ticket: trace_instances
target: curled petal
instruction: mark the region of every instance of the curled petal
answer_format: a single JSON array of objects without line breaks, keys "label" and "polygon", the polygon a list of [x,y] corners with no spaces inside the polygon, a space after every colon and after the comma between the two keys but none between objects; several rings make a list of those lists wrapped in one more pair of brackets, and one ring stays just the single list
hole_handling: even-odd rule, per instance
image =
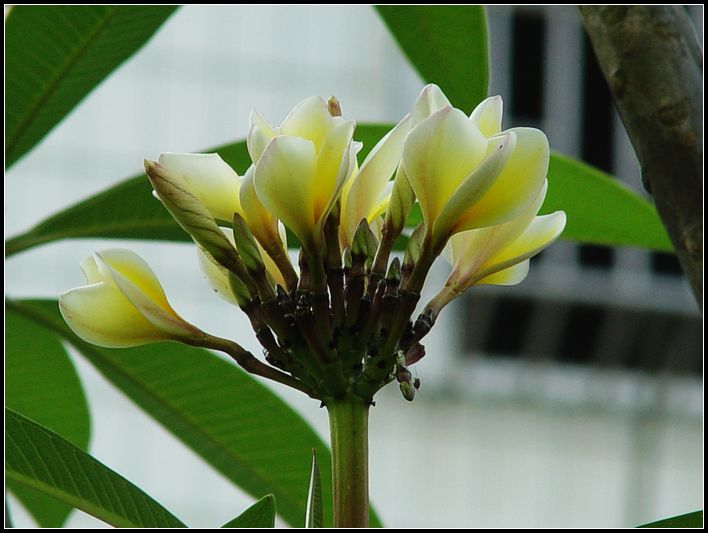
[{"label": "curled petal", "polygon": [[440,88],[440,87],[434,84],[428,84],[422,90],[415,103],[411,116],[411,126],[415,126],[423,120],[445,107],[451,107],[451,104]]},{"label": "curled petal", "polygon": [[267,247],[276,238],[277,232],[277,220],[263,204],[257,195],[254,178],[255,172],[255,166],[252,165],[246,172],[243,178],[240,193],[240,199],[243,210],[243,216],[251,231],[256,238],[262,245]]},{"label": "curled petal", "polygon": [[548,246],[558,238],[564,229],[566,221],[565,212],[559,211],[551,214],[536,217],[522,234],[510,244],[489,259],[480,269],[478,279],[485,277],[532,257]]},{"label": "curled petal", "polygon": [[476,202],[492,187],[514,151],[516,144],[516,138],[514,132],[509,132],[496,139],[488,145],[487,155],[481,164],[466,177],[445,204],[434,223],[433,236],[443,243],[449,235],[465,229],[471,216],[471,211]]},{"label": "curled petal", "polygon": [[146,319],[163,332],[176,336],[189,335],[195,331],[194,327],[189,324],[176,313],[167,300],[164,290],[150,267],[136,254],[128,250],[114,249],[95,253],[97,266],[105,281],[113,283]]},{"label": "curled petal", "polygon": [[528,276],[530,260],[526,259],[520,263],[487,276],[477,281],[478,285],[486,284],[491,285],[495,285],[512,286],[520,283]]},{"label": "curled petal", "polygon": [[431,232],[433,223],[455,191],[477,166],[485,155],[487,148],[487,141],[476,126],[461,111],[446,106],[414,127],[407,137],[403,151],[403,163],[410,183],[420,203],[426,226]]},{"label": "curled petal", "polygon": [[313,143],[300,137],[279,136],[272,140],[257,163],[254,175],[255,190],[262,204],[295,233],[304,245],[312,244],[312,233],[316,222],[313,199],[317,154]]},{"label": "curled petal", "polygon": [[98,253],[82,262],[81,266],[89,285],[68,291],[60,297],[60,309],[67,323],[76,334],[86,341],[102,346],[116,347],[137,345],[158,340],[186,338],[192,338],[201,334],[199,330],[182,319],[171,307],[158,280],[150,268],[139,256],[127,250],[113,249]]},{"label": "curled petal", "polygon": [[251,124],[247,138],[247,148],[252,161],[257,162],[270,141],[277,135],[276,129],[271,126],[255,109],[250,116],[250,124]]},{"label": "curled petal", "polygon": [[279,130],[281,135],[300,137],[310,141],[314,144],[316,151],[319,152],[324,140],[327,135],[335,126],[335,122],[330,114],[326,103],[321,97],[311,97],[302,101],[293,109],[280,126]]},{"label": "curled petal", "polygon": [[362,218],[367,218],[370,222],[373,218],[372,213],[377,210],[382,201],[385,191],[391,177],[399,165],[402,153],[404,140],[410,129],[410,117],[406,117],[398,124],[377,143],[364,161],[349,190],[342,209],[341,226],[346,242],[350,243],[357,225]]},{"label": "curled petal", "polygon": [[68,325],[75,334],[85,341],[102,347],[130,347],[171,338],[145,318],[133,305],[131,301],[115,286],[104,282],[100,282],[70,290],[61,295],[59,301],[60,312]]},{"label": "curled petal", "polygon": [[336,126],[327,134],[322,143],[321,149],[318,154],[313,191],[314,218],[317,223],[327,216],[332,206],[337,199],[345,182],[351,171],[352,158],[350,158],[350,149],[355,125],[354,121],[345,121]]},{"label": "curled petal", "polygon": [[484,136],[490,137],[500,132],[501,130],[503,111],[503,102],[501,96],[497,95],[486,99],[479,104],[470,115],[470,118],[478,127]]},{"label": "curled petal", "polygon": [[159,163],[165,168],[166,172],[182,180],[187,190],[199,200],[209,211],[214,218],[230,222],[235,212],[241,212],[241,206],[239,200],[239,193],[240,179],[236,172],[217,154],[188,154],[164,153],[159,156]]},{"label": "curled petal", "polygon": [[[539,130],[531,128],[515,128],[506,131],[515,133],[516,145],[508,161],[493,184],[477,202],[466,211],[464,219],[457,227],[458,231],[503,223],[517,216],[530,205],[545,182],[549,161],[549,145],[545,134]],[[493,137],[489,143],[497,142]]]}]

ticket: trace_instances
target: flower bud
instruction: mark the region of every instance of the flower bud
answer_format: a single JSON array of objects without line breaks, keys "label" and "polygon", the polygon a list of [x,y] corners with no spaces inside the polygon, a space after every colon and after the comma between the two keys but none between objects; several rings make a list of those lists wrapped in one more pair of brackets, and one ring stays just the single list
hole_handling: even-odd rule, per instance
[{"label": "flower bud", "polygon": [[168,303],[163,289],[152,270],[139,256],[128,250],[113,249],[96,253],[82,262],[81,267],[88,285],[67,291],[59,299],[60,310],[69,327],[82,339],[93,344],[106,347],[129,347],[162,340],[196,339],[205,334],[180,317]]},{"label": "flower bud", "polygon": [[374,258],[378,244],[376,237],[373,232],[372,232],[366,219],[364,217],[360,222],[354,235],[351,251],[353,257],[365,257],[367,262],[371,261]]},{"label": "flower bud", "polygon": [[204,205],[192,194],[188,190],[183,180],[176,175],[169,173],[166,168],[159,163],[145,160],[145,170],[152,185],[159,198],[175,219],[185,231],[221,265],[230,270],[237,269],[240,262],[236,251],[216,223],[213,217]]},{"label": "flower bud", "polygon": [[258,245],[249,228],[241,216],[235,212],[233,219],[233,233],[235,246],[238,253],[247,270],[252,273],[262,273],[265,269],[264,263]]}]

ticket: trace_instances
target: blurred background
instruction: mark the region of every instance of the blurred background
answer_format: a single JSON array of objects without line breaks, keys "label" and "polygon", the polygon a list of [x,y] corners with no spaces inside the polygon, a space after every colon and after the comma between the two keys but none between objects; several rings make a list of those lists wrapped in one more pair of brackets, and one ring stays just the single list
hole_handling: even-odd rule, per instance
[{"label": "blurred background", "polygon": [[[633,249],[613,249],[560,242],[532,261],[531,274],[520,287],[478,287],[445,311],[427,342],[428,355],[414,368],[423,385],[412,405],[402,399],[394,385],[381,392],[371,416],[371,498],[385,525],[394,527],[623,527],[703,507],[703,458],[702,320],[674,256]],[[180,8],[147,46],[115,72],[39,145],[5,175],[5,237],[21,232],[47,216],[140,171],[142,160],[166,151],[192,152],[245,138],[252,107],[277,124],[295,103],[310,95],[338,96],[345,115],[361,122],[395,122],[409,111],[423,83],[402,55],[373,8],[365,6],[190,6]],[[546,131],[553,149],[588,161],[642,192],[637,162],[573,7],[492,7],[488,9],[492,73],[490,94],[502,94],[505,104],[504,126],[536,126]],[[135,407],[80,358],[74,357],[88,394],[93,420],[91,453],[142,488],[192,526],[214,527],[226,522],[252,501]],[[84,240],[52,244],[15,256],[5,264],[5,292],[14,297],[52,297],[83,282],[77,263],[96,249],[119,246],[137,250],[156,271],[173,305],[184,317],[210,332],[234,338],[252,350],[259,346],[240,314],[213,296],[200,272],[191,245]],[[314,402],[277,386],[276,391],[299,410],[327,441],[327,414]],[[446,278],[447,265],[437,263],[426,287],[432,294]],[[79,528],[104,525],[77,511],[66,525]],[[702,43],[702,6],[687,7]],[[33,524],[13,499],[12,514],[17,526]]]}]

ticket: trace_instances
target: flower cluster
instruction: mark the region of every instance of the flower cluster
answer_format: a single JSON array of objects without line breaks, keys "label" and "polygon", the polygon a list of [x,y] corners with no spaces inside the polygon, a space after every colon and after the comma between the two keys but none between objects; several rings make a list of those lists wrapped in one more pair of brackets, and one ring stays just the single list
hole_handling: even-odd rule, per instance
[{"label": "flower cluster", "polygon": [[[279,126],[273,126],[254,111],[246,145],[253,163],[241,177],[216,154],[162,154],[157,161],[144,162],[155,195],[198,246],[200,264],[214,291],[245,311],[265,352],[265,363],[232,341],[210,335],[189,324],[172,309],[156,277],[144,261],[128,250],[106,250],[81,263],[88,285],[65,292],[60,299],[61,313],[74,332],[88,342],[109,347],[132,346],[160,340],[171,340],[226,351],[247,371],[287,384],[325,402],[351,393],[370,403],[378,389],[396,379],[405,398],[412,399],[419,384],[407,369],[426,353],[420,342],[429,331],[443,307],[474,284],[512,285],[521,282],[528,272],[529,258],[554,241],[565,227],[564,212],[537,216],[546,192],[549,149],[545,134],[529,127],[501,131],[502,101],[500,97],[487,98],[469,116],[454,108],[436,85],[425,86],[411,112],[374,146],[360,165],[356,159],[362,144],[354,140],[355,121],[343,119],[337,99],[309,98],[298,104]],[[428,271],[436,258],[444,253],[454,268],[443,288],[412,321]],[[301,246],[296,269],[287,251],[285,227],[290,230]],[[408,235],[405,223],[419,207],[423,221]],[[395,242],[409,238],[403,259],[391,255]]]}]

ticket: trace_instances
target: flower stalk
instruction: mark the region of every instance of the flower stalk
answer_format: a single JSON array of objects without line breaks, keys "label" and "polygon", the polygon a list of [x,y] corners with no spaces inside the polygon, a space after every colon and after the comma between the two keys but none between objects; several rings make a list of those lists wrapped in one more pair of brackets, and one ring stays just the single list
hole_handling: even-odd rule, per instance
[{"label": "flower stalk", "polygon": [[338,400],[327,403],[329,418],[332,455],[332,474],[334,526],[338,528],[368,528],[369,510],[368,479],[368,423],[369,405],[359,398],[350,395]]}]

